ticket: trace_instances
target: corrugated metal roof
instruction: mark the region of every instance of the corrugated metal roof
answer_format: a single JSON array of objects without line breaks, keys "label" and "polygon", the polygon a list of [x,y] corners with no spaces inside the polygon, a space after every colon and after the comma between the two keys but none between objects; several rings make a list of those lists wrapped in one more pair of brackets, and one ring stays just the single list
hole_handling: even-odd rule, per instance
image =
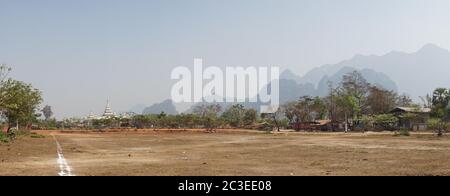
[{"label": "corrugated metal roof", "polygon": [[407,107],[398,107],[392,111],[401,110],[406,112],[417,113],[430,113],[431,111],[431,109],[429,108],[423,108]]}]

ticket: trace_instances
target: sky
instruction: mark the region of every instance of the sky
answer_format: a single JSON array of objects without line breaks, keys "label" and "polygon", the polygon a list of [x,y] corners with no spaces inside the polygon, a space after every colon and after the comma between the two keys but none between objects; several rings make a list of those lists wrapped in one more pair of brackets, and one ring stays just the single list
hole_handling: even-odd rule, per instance
[{"label": "sky", "polygon": [[30,83],[43,92],[44,103],[52,106],[56,117],[84,116],[92,112],[100,114],[109,98],[115,111],[125,111],[137,104],[151,105],[169,98],[171,85],[177,81],[170,81],[170,73],[175,66],[193,66],[193,58],[203,58],[205,66],[279,66],[283,69],[289,69],[300,75],[315,67],[326,64],[333,64],[352,57],[357,54],[370,55],[382,55],[391,51],[414,52],[427,43],[433,43],[450,50],[450,1],[446,0],[241,0],[33,0],[0,0],[0,63],[4,63],[13,68],[12,77]]}]

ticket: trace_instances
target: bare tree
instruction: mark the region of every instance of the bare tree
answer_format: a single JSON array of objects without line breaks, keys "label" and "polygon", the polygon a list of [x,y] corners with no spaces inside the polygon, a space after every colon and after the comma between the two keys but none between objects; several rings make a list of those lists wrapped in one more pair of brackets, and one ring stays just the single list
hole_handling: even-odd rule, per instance
[{"label": "bare tree", "polygon": [[4,64],[1,64],[0,67],[0,84],[2,84],[9,74],[11,70],[11,68]]},{"label": "bare tree", "polygon": [[44,116],[46,121],[50,119],[53,114],[53,112],[51,106],[47,105],[41,110]]}]

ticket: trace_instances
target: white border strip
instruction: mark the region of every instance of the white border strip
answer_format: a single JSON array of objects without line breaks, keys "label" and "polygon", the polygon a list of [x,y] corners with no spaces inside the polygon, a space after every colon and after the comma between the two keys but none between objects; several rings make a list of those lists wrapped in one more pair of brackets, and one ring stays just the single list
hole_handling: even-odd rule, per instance
[{"label": "white border strip", "polygon": [[73,171],[71,167],[69,165],[62,152],[62,148],[60,144],[54,135],[52,135],[55,141],[57,148],[57,156],[58,154],[57,162],[59,166],[60,170],[61,171],[57,174],[60,176],[76,176],[71,172]]}]

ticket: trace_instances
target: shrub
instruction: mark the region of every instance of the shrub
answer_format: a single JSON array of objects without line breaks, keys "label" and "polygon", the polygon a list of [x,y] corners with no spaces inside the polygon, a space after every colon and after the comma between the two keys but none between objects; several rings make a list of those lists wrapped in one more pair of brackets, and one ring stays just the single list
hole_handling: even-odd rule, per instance
[{"label": "shrub", "polygon": [[434,119],[429,119],[427,123],[429,128],[432,129],[434,129],[437,133],[438,136],[442,136],[449,127],[449,124],[441,119],[433,118]]},{"label": "shrub", "polygon": [[402,128],[397,132],[396,132],[394,136],[410,136],[410,129],[406,128]]},{"label": "shrub", "polygon": [[9,141],[6,135],[1,131],[0,132],[0,143],[7,143]]},{"label": "shrub", "polygon": [[399,119],[393,115],[391,114],[381,114],[383,115],[379,115],[375,116],[374,120],[376,125],[381,128],[385,130],[393,131],[396,129]]},{"label": "shrub", "polygon": [[265,121],[263,122],[262,122],[258,128],[259,130],[264,131],[270,133],[272,130],[273,132],[274,126],[272,124],[266,121]]},{"label": "shrub", "polygon": [[360,119],[362,128],[365,131],[372,131],[374,128],[374,118],[373,116],[369,116],[365,115]]},{"label": "shrub", "polygon": [[30,136],[32,138],[45,138],[45,136],[43,135],[38,134],[34,133],[31,133]]}]

